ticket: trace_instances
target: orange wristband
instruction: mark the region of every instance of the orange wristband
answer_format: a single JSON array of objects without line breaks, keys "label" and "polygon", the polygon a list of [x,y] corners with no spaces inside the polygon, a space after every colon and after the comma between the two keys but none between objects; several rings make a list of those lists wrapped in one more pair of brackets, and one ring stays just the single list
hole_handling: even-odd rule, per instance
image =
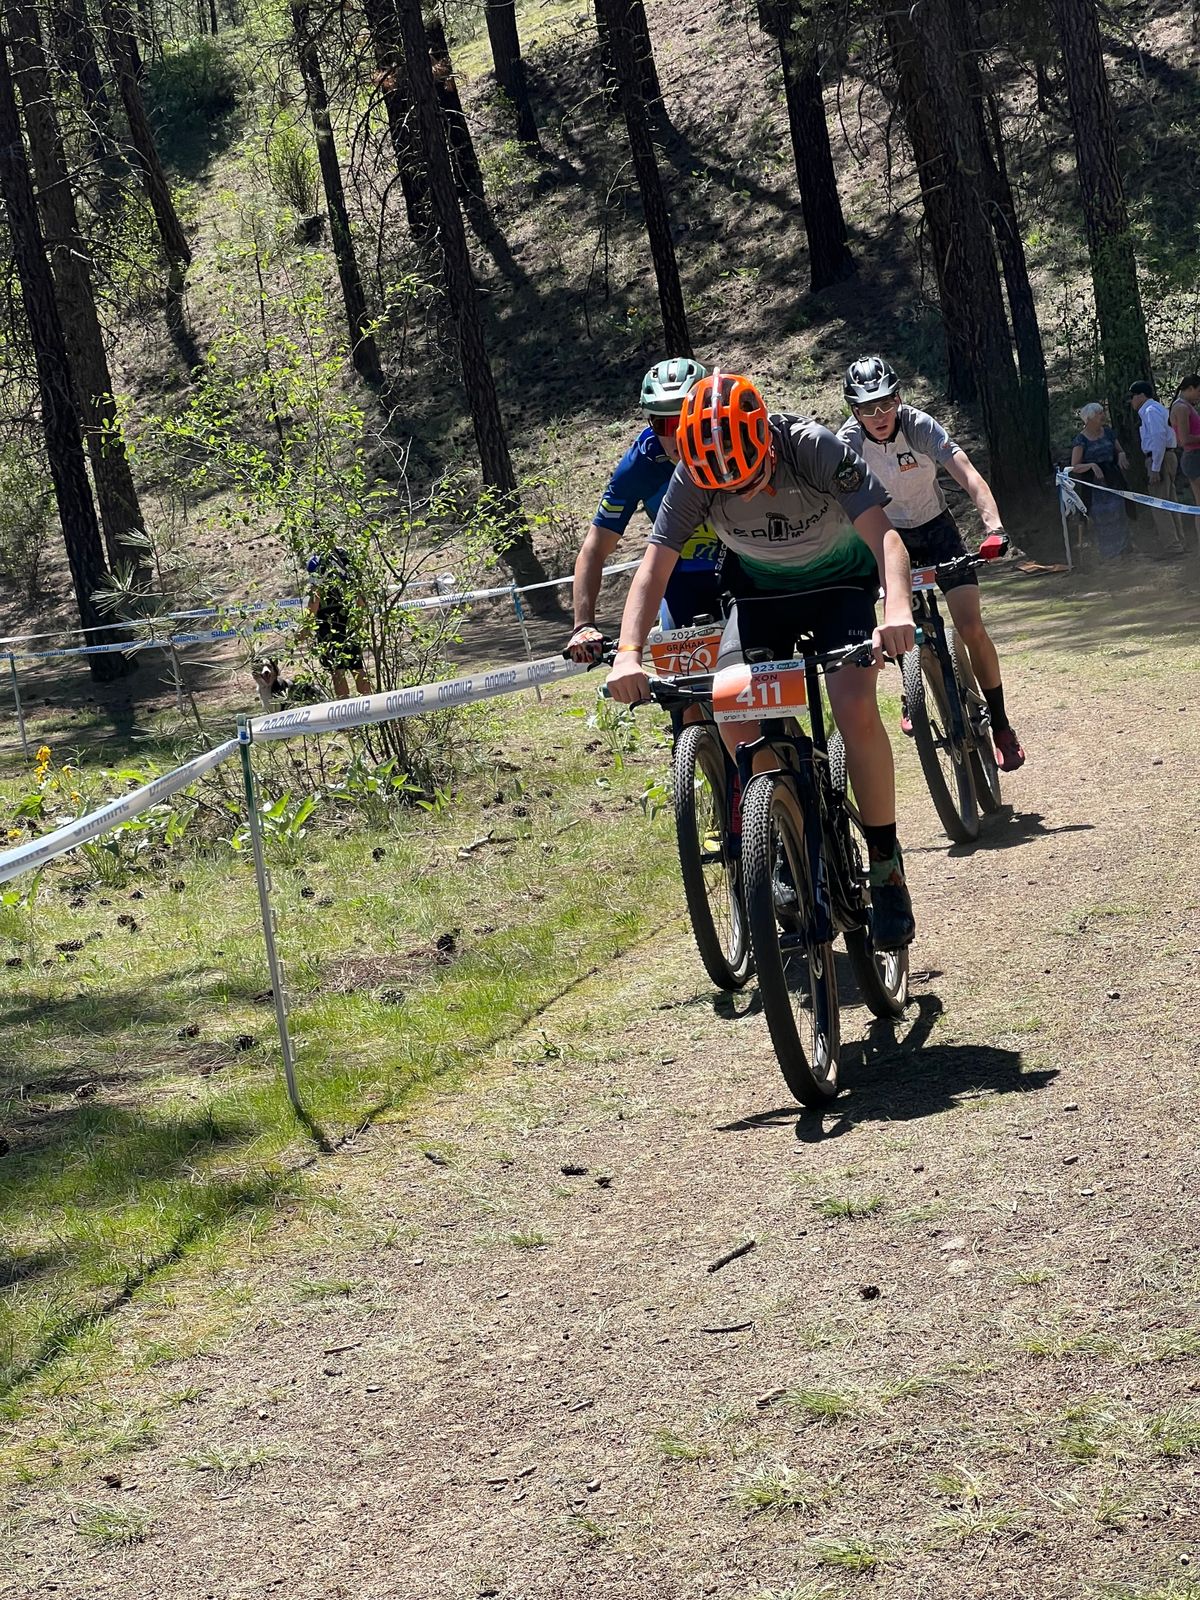
[{"label": "orange wristband", "polygon": [[627,643],[617,644],[615,653],[632,652],[637,652],[640,656],[645,646]]}]

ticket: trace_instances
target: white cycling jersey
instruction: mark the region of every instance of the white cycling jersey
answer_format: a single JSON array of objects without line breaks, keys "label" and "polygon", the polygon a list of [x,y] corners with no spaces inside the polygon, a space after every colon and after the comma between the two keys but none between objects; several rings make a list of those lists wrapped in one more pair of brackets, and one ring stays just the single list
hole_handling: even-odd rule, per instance
[{"label": "white cycling jersey", "polygon": [[888,441],[875,440],[855,417],[848,418],[836,436],[865,460],[890,497],[888,515],[894,527],[901,530],[919,527],[946,511],[946,501],[938,480],[938,468],[946,466],[960,449],[941,424],[928,414],[904,403],[899,406],[895,435]]}]

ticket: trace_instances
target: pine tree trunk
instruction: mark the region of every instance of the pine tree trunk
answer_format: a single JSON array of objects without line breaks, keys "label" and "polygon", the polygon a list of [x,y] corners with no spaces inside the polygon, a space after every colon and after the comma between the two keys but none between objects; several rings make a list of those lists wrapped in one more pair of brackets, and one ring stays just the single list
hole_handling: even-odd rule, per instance
[{"label": "pine tree trunk", "polygon": [[792,0],[762,0],[759,19],[764,30],[778,42],[802,212],[808,241],[811,291],[818,292],[854,274],[855,270],[840,202],[826,118],[811,11]]},{"label": "pine tree trunk", "polygon": [[970,404],[977,399],[977,391],[969,341],[962,332],[963,316],[946,314],[955,290],[947,281],[946,264],[953,224],[948,194],[939,177],[943,158],[940,127],[930,89],[926,64],[906,7],[904,12],[888,10],[885,14],[885,28],[895,70],[897,100],[913,152],[921,194],[929,246],[942,311],[947,354],[947,397],[953,402]]},{"label": "pine tree trunk", "polygon": [[393,0],[363,0],[378,71],[378,78],[411,235],[419,245],[430,244],[433,234],[433,223],[426,175],[418,153],[414,129],[415,112],[407,93],[403,59],[398,40],[398,29]]},{"label": "pine tree trunk", "polygon": [[431,11],[424,22],[427,41],[425,53],[431,58],[436,95],[442,115],[442,123],[451,158],[452,170],[456,189],[465,202],[482,199],[484,192],[482,173],[455,79],[447,40],[441,18]]},{"label": "pine tree trunk", "polygon": [[141,558],[120,541],[126,533],[144,534],[145,526],[119,427],[104,341],[96,308],[89,267],[89,253],[80,231],[36,11],[30,0],[9,0],[13,64],[20,86],[20,98],[45,240],[49,251],[67,351],[90,459],[110,567],[116,572],[118,564],[139,569]]},{"label": "pine tree trunk", "polygon": [[1051,9],[1062,53],[1101,342],[1109,412],[1131,463],[1141,464],[1143,458],[1137,426],[1127,400],[1128,384],[1151,376],[1149,348],[1137,276],[1135,249],[1123,190],[1115,124],[1094,0],[1052,0]]},{"label": "pine tree trunk", "polygon": [[211,35],[215,38],[218,33],[218,17],[216,0],[209,0],[209,11],[210,29]]},{"label": "pine tree trunk", "polygon": [[918,53],[922,63],[929,106],[940,134],[937,163],[926,178],[940,189],[939,221],[945,225],[945,235],[934,243],[942,258],[943,312],[949,339],[968,352],[979,395],[990,454],[990,481],[1003,510],[1027,512],[1034,506],[1043,471],[1023,408],[985,194],[984,164],[949,0],[925,0],[910,13],[890,13],[887,24],[899,33],[903,54]]},{"label": "pine tree trunk", "polygon": [[1037,461],[1048,470],[1051,460],[1048,386],[1044,352],[1015,200],[1007,170],[1002,123],[996,99],[985,79],[982,63],[983,49],[979,12],[974,0],[952,0],[951,12],[977,132],[988,214],[1000,259],[1018,363],[1022,409]]},{"label": "pine tree trunk", "polygon": [[604,10],[618,78],[618,88],[635,173],[641,197],[647,237],[657,281],[666,349],[673,355],[692,355],[692,349],[670,225],[670,219],[638,74],[626,0],[598,0]]},{"label": "pine tree trunk", "polygon": [[166,322],[180,359],[189,374],[201,365],[201,354],[187,319],[184,301],[187,269],[191,261],[191,250],[175,207],[145,108],[140,86],[143,71],[132,20],[123,0],[99,0],[110,58],[126,115],[131,142],[144,187],[154,215],[167,268]]},{"label": "pine tree trunk", "polygon": [[100,66],[97,47],[84,0],[59,0],[49,10],[57,56],[77,79],[87,123],[87,139],[99,178],[97,205],[102,210],[111,208],[119,197],[121,173],[124,167],[113,125],[113,115]]},{"label": "pine tree trunk", "polygon": [[519,141],[532,148],[539,148],[539,136],[527,85],[515,13],[515,0],[485,0],[485,16],[497,81],[513,107]]},{"label": "pine tree trunk", "polygon": [[663,110],[662,93],[644,4],[644,0],[615,0],[620,7],[631,54],[637,69],[636,79],[641,99],[652,119]]},{"label": "pine tree trunk", "polygon": [[[98,628],[103,622],[92,597],[108,576],[87,470],[72,382],[54,291],[53,279],[38,224],[36,201],[20,126],[6,39],[0,34],[0,195],[7,213],[12,253],[35,357],[47,454],[82,628]],[[90,673],[98,681],[111,681],[126,672],[128,663],[120,653],[88,657]],[[111,629],[95,635],[95,642],[119,642],[119,633]]]},{"label": "pine tree trunk", "polygon": [[328,99],[310,19],[308,0],[299,0],[290,7],[297,55],[316,141],[319,164],[329,217],[331,238],[345,308],[353,364],[365,381],[376,386],[383,381],[376,340],[370,329],[365,294],[355,252],[337,152],[330,119]]},{"label": "pine tree trunk", "polygon": [[[416,111],[416,128],[428,176],[443,263],[446,297],[455,327],[462,378],[471,413],[484,483],[491,492],[494,513],[501,531],[495,547],[519,583],[543,582],[546,574],[534,551],[518,490],[483,330],[463,220],[455,191],[454,178],[418,0],[396,0],[410,98]],[[558,609],[554,603],[541,602],[536,609]]]}]

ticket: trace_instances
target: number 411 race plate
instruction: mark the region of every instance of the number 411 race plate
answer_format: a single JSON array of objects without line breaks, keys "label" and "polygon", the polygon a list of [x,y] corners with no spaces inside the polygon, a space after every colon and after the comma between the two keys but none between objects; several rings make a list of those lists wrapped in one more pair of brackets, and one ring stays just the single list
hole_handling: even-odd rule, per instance
[{"label": "number 411 race plate", "polygon": [[713,687],[713,703],[715,719],[718,723],[760,720],[766,718],[791,716],[806,707],[806,681],[803,662],[776,661],[732,666],[721,671],[715,677]]}]

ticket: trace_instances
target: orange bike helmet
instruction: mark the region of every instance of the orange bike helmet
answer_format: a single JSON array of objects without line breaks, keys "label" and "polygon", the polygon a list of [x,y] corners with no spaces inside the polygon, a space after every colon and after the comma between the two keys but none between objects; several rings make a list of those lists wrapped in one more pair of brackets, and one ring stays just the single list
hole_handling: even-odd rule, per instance
[{"label": "orange bike helmet", "polygon": [[695,386],[684,400],[676,439],[681,460],[688,473],[700,487],[711,490],[735,489],[752,481],[762,468],[771,448],[768,414],[761,394],[745,376],[715,371]]}]

